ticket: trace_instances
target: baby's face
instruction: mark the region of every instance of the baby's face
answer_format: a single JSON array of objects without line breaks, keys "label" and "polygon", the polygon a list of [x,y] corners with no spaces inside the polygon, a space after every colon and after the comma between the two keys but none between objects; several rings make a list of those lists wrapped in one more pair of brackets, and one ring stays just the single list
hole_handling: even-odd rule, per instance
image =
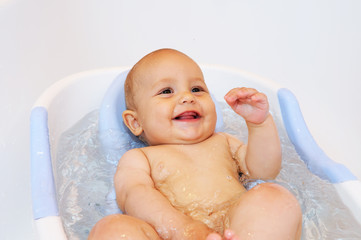
[{"label": "baby's face", "polygon": [[137,81],[134,98],[137,108],[138,121],[143,130],[143,136],[149,145],[170,144],[189,144],[201,142],[211,136],[214,132],[217,118],[214,104],[204,81],[202,72],[196,63],[186,56],[176,52],[159,53],[146,62],[141,65],[136,77]]}]

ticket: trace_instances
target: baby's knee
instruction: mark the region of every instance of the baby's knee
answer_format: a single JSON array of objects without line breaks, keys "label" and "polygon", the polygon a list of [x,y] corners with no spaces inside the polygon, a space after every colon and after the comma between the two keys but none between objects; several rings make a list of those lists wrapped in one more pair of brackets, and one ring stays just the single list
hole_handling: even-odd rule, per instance
[{"label": "baby's knee", "polygon": [[91,231],[88,237],[88,240],[93,240],[100,239],[104,240],[119,239],[160,239],[155,231],[150,225],[139,219],[127,215],[117,214],[113,214],[105,217],[96,223],[96,224]]},{"label": "baby's knee", "polygon": [[122,229],[125,226],[129,225],[129,220],[126,215],[116,214],[112,215],[110,215],[103,218],[95,224],[90,233],[88,237],[88,240],[99,239],[114,239],[118,236],[122,234]]},{"label": "baby's knee", "polygon": [[277,184],[273,183],[264,183],[257,186],[250,190],[250,192],[253,191],[253,194],[257,196],[255,198],[259,204],[268,209],[271,209],[279,214],[283,214],[292,216],[296,219],[302,220],[302,213],[301,208],[299,203],[295,196],[287,189]]},{"label": "baby's knee", "polygon": [[271,203],[276,204],[278,203],[282,205],[295,205],[299,208],[299,204],[297,200],[293,194],[288,190],[280,185],[273,183],[264,183],[258,185],[250,190],[249,193],[256,196],[255,198],[260,201],[262,201],[266,203]]},{"label": "baby's knee", "polygon": [[[272,236],[295,236],[290,239],[299,239],[301,234],[302,226],[302,212],[299,203],[292,193],[282,186],[272,183],[264,183],[258,185],[250,190],[242,196],[238,204],[230,211],[229,215],[230,227],[234,230],[238,231],[238,234],[250,232],[257,232],[258,226],[263,226],[264,233],[273,234]],[[273,237],[267,239],[287,239],[285,238]]]}]

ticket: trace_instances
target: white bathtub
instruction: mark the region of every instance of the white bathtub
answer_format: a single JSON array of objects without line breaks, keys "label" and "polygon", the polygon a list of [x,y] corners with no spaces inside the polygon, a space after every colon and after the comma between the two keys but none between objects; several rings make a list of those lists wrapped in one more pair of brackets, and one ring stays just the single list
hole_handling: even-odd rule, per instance
[{"label": "white bathtub", "polygon": [[183,51],[198,62],[223,64],[247,70],[269,78],[292,90],[298,98],[308,125],[317,141],[332,159],[345,164],[357,177],[361,179],[361,140],[361,116],[359,107],[361,84],[361,49],[359,44],[361,37],[360,1],[354,0],[289,1],[285,0],[235,1],[198,1],[188,0],[172,2],[165,0],[148,1],[144,0],[131,1],[121,0],[96,1],[80,0],[47,1],[43,0],[0,0],[0,169],[4,169],[0,177],[0,239],[39,239],[34,225],[31,203],[29,141],[29,115],[34,103],[46,88],[68,75],[86,70],[112,66],[132,65],[145,54],[158,48],[171,47]]},{"label": "white bathtub", "polygon": [[[32,196],[34,219],[41,239],[66,239],[61,221],[58,215],[58,208],[53,179],[53,170],[52,166],[56,160],[57,146],[60,135],[88,113],[101,107],[105,94],[110,87],[111,91],[111,100],[105,104],[107,110],[110,114],[118,108],[114,103],[119,91],[114,91],[121,85],[112,85],[115,78],[129,67],[101,69],[76,74],[61,80],[45,91],[34,105],[31,116],[31,158]],[[361,182],[343,165],[332,161],[319,147],[309,132],[305,123],[296,98],[289,90],[281,88],[276,84],[270,81],[240,70],[219,66],[202,65],[208,87],[218,100],[222,100],[224,95],[233,87],[244,86],[253,87],[267,94],[274,114],[283,117],[283,121],[289,137],[301,157],[305,161],[312,172],[334,184],[342,199],[361,224]],[[120,121],[114,112],[110,120],[114,122]]]}]

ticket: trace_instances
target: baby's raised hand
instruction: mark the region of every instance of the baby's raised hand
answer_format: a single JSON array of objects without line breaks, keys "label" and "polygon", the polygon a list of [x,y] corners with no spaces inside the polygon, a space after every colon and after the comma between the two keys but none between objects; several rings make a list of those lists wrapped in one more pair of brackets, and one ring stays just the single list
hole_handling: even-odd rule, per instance
[{"label": "baby's raised hand", "polygon": [[236,113],[243,117],[246,121],[251,123],[258,124],[263,123],[267,117],[269,111],[269,107],[268,100],[265,94],[261,93],[256,90],[252,88],[248,88],[242,87],[244,88],[235,88],[228,92],[224,97],[226,101]]}]

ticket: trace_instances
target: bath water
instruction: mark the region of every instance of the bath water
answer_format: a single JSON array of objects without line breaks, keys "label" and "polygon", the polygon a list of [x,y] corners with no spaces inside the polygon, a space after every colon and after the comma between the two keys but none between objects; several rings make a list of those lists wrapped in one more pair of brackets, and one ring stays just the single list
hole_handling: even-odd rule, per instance
[{"label": "bath water", "polygon": [[[113,187],[113,178],[119,158],[128,149],[138,146],[126,141],[121,143],[121,145],[106,151],[101,147],[100,138],[110,134],[123,134],[119,133],[109,132],[102,136],[98,132],[98,111],[92,111],[70,129],[63,133],[59,142],[57,157],[53,165],[55,170],[54,174],[58,196],[59,209],[67,236],[69,240],[86,239],[91,229],[98,220],[107,215],[120,212],[115,201],[115,193]],[[290,190],[297,198],[301,205],[303,214],[303,226],[302,239],[361,239],[361,228],[348,209],[344,206],[333,185],[312,174],[299,157],[281,125],[280,116],[273,115],[278,127],[282,145],[283,161],[282,169],[275,181]],[[237,115],[224,103],[219,102],[223,113],[224,127],[223,131],[235,135],[242,141],[247,142],[247,128],[243,119]],[[245,180],[244,184],[250,184],[253,180]]]}]

